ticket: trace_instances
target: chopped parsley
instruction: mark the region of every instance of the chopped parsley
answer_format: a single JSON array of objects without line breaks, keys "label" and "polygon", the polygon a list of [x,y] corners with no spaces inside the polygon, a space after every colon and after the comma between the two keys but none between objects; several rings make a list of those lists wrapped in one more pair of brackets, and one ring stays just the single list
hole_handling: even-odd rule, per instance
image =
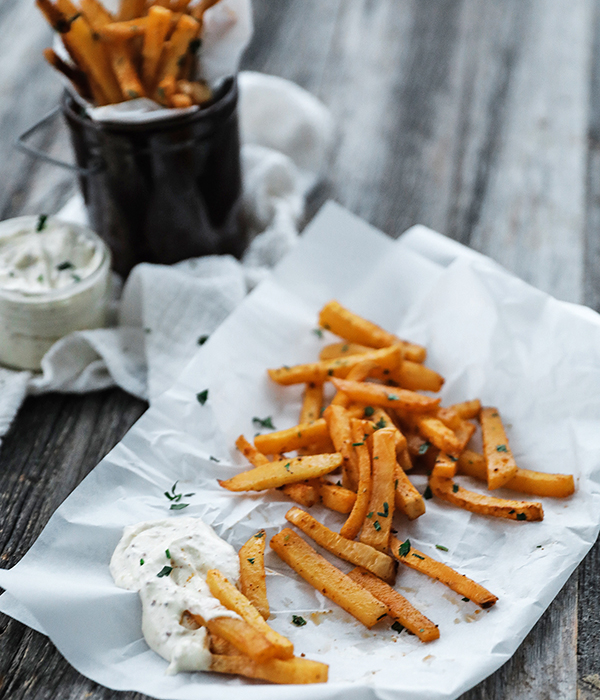
[{"label": "chopped parsley", "polygon": [[366,517],[368,518],[372,518],[374,514],[374,511],[372,511],[368,513]]},{"label": "chopped parsley", "polygon": [[395,482],[394,486],[394,490],[397,490],[398,485],[399,481],[399,479],[396,479]]},{"label": "chopped parsley", "polygon": [[353,447],[363,446],[364,444],[364,442],[357,442],[352,444]]},{"label": "chopped parsley", "polygon": [[393,394],[389,394],[388,393],[387,398],[390,401],[394,401],[398,400],[398,396]]},{"label": "chopped parsley", "polygon": [[160,578],[164,577],[169,576],[173,569],[173,567],[169,566],[164,566],[161,570],[156,576]]},{"label": "chopped parsley", "polygon": [[201,346],[209,339],[209,335],[203,335],[198,338],[197,344]]},{"label": "chopped parsley", "polygon": [[268,429],[275,430],[275,427],[272,421],[272,417],[269,416],[263,419],[257,417],[253,417],[252,422],[253,424],[258,426],[262,428],[266,428]]},{"label": "chopped parsley", "polygon": [[403,631],[405,628],[402,624],[397,621],[391,625],[391,629],[399,633]]},{"label": "chopped parsley", "polygon": [[517,512],[516,519],[520,521],[524,521],[527,520],[527,517],[525,513],[518,513]]},{"label": "chopped parsley", "polygon": [[449,551],[448,548],[442,545],[437,544],[435,545],[436,549],[447,552]]},{"label": "chopped parsley", "polygon": [[202,44],[202,40],[198,38],[194,38],[196,39],[191,40],[188,47],[189,53],[193,54],[197,53],[200,48]]},{"label": "chopped parsley", "polygon": [[456,462],[458,461],[457,458],[451,455],[447,455],[450,461],[451,460],[452,462]]},{"label": "chopped parsley", "polygon": [[329,369],[327,373],[328,376],[333,376],[334,372],[334,370],[333,369]]},{"label": "chopped parsley", "polygon": [[499,452],[505,452],[505,454],[508,450],[507,451],[507,446],[503,444],[496,446],[496,451]]},{"label": "chopped parsley", "polygon": [[292,622],[295,626],[300,627],[305,626],[307,623],[305,619],[303,617],[295,615],[292,615]]},{"label": "chopped parsley", "polygon": [[37,281],[40,283],[43,283],[44,279],[44,275],[42,274],[41,274],[37,277]]},{"label": "chopped parsley", "polygon": [[247,558],[247,560],[250,564],[254,564],[255,563],[255,559],[254,557],[252,558]]},{"label": "chopped parsley", "polygon": [[71,262],[67,260],[55,266],[58,271],[62,271],[75,268],[75,265]]},{"label": "chopped parsley", "polygon": [[378,430],[386,427],[386,422],[385,420],[382,416],[374,425],[374,430]]},{"label": "chopped parsley", "polygon": [[425,560],[425,557],[422,556],[416,553],[413,553],[412,556],[417,558],[421,560]]},{"label": "chopped parsley", "polygon": [[170,506],[170,510],[182,510],[190,505],[186,503],[181,503],[182,498],[186,498],[194,496],[195,492],[188,493],[184,494],[176,492],[178,481],[176,481],[173,485],[170,492],[164,492],[164,496],[172,502]]},{"label": "chopped parsley", "polygon": [[46,226],[48,215],[44,214],[40,214],[38,218],[38,220],[36,228],[36,232],[41,232]]},{"label": "chopped parsley", "polygon": [[410,540],[406,539],[400,546],[398,551],[398,555],[402,557],[405,557],[410,551],[411,547]]},{"label": "chopped parsley", "polygon": [[290,464],[291,464],[289,461],[288,463],[284,465],[284,467],[289,473],[290,468]]},{"label": "chopped parsley", "polygon": [[467,597],[463,597],[462,600],[464,602],[470,602],[470,599]]},{"label": "chopped parsley", "polygon": [[173,503],[175,504],[171,504],[170,509],[173,510],[181,510],[189,506],[189,504],[185,503]]},{"label": "chopped parsley", "polygon": [[375,520],[374,525],[375,530],[379,532],[382,529],[380,524],[377,520],[376,522]]},{"label": "chopped parsley", "polygon": [[459,486],[457,484],[453,484],[452,488],[453,492],[453,493],[457,493],[459,489]]},{"label": "chopped parsley", "polygon": [[212,455],[209,456],[210,461],[212,461],[218,463],[220,462],[220,460]]},{"label": "chopped parsley", "polygon": [[259,539],[265,536],[265,531],[260,531],[254,535],[254,539],[255,538]]},{"label": "chopped parsley", "polygon": [[425,455],[431,445],[432,444],[427,441],[420,446],[418,450],[418,454],[421,455]]},{"label": "chopped parsley", "polygon": [[140,566],[144,565],[145,561],[142,557],[140,560]]},{"label": "chopped parsley", "polygon": [[378,512],[377,515],[388,518],[389,512],[389,507],[388,502],[384,502],[383,505],[383,512]]},{"label": "chopped parsley", "polygon": [[340,351],[343,353],[348,352],[349,348],[349,346],[348,344],[344,344],[341,348]]},{"label": "chopped parsley", "polygon": [[165,550],[165,554],[167,558],[167,559],[171,559],[171,557],[169,549],[167,549]]},{"label": "chopped parsley", "polygon": [[208,398],[209,391],[210,390],[206,389],[196,394],[196,397],[198,401],[201,405],[205,404]]},{"label": "chopped parsley", "polygon": [[374,414],[375,410],[372,406],[366,406],[364,409],[364,416],[366,417],[370,417]]},{"label": "chopped parsley", "polygon": [[322,329],[318,328],[314,328],[312,332],[320,339],[323,339],[323,333]]}]

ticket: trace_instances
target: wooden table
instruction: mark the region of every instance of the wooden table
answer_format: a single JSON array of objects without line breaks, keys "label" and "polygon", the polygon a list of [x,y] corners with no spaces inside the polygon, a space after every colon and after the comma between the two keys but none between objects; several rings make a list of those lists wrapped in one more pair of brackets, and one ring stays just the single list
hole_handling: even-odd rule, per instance
[{"label": "wooden table", "polygon": [[[309,216],[330,196],[394,237],[419,221],[489,255],[520,277],[560,298],[600,308],[600,3],[596,0],[255,0],[256,32],[243,66],[292,79],[321,98],[332,110],[340,131],[325,183],[310,200]],[[123,435],[147,406],[117,389],[83,396],[51,395],[27,399],[0,451],[0,566],[14,566],[35,540],[58,505]],[[76,187],[71,175],[18,154],[11,146],[16,135],[56,105],[61,87],[41,59],[41,50],[51,42],[50,32],[31,2],[4,0],[0,3],[0,161],[4,164],[0,188],[0,218],[59,209]],[[600,618],[596,588],[600,583],[600,548],[596,545],[514,656],[503,668],[464,696],[463,700],[600,699]],[[73,670],[45,637],[0,614],[0,700],[138,698],[139,694],[113,692],[93,683]],[[41,145],[56,155],[69,155],[69,145],[58,123],[43,137]]]}]

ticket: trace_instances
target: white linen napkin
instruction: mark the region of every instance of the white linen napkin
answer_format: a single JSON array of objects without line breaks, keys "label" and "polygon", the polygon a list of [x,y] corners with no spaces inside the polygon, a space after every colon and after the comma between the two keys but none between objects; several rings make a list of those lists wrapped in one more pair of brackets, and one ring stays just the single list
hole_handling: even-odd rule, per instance
[{"label": "white linen napkin", "polygon": [[[242,72],[239,76],[240,98],[239,108],[244,182],[244,207],[254,238],[241,263],[231,256],[212,256],[188,260],[172,266],[140,264],[131,272],[115,310],[115,325],[110,328],[75,332],[56,343],[43,358],[41,374],[0,368],[0,438],[5,434],[26,395],[56,392],[84,393],[117,385],[134,395],[151,401],[171,385],[205,336],[214,330],[295,243],[304,209],[305,196],[321,175],[334,132],[333,120],[327,108],[313,96],[295,84],[280,78],[252,72]],[[85,223],[86,216],[82,198],[77,194],[58,215],[62,219]]]}]

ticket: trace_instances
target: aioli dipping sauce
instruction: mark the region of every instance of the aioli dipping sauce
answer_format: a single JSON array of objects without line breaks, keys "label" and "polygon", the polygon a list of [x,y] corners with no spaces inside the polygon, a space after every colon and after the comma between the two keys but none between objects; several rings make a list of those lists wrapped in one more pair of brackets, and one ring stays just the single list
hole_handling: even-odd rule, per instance
[{"label": "aioli dipping sauce", "polygon": [[86,227],[42,216],[26,216],[0,222],[0,363],[20,369],[39,370],[43,356],[56,341],[74,331],[105,326],[109,287],[110,253],[101,239]]},{"label": "aioli dipping sauce", "polygon": [[233,547],[217,536],[213,529],[198,518],[179,517],[165,520],[146,522],[127,527],[111,559],[110,570],[116,585],[122,588],[139,591],[142,604],[142,631],[149,647],[169,662],[167,674],[174,674],[180,671],[201,671],[210,669],[211,659],[207,628],[190,629],[181,624],[184,611],[200,615],[207,621],[216,617],[229,617],[240,619],[238,615],[224,607],[211,593],[206,582],[206,574],[211,569],[218,569],[234,584],[239,579],[239,558]]}]

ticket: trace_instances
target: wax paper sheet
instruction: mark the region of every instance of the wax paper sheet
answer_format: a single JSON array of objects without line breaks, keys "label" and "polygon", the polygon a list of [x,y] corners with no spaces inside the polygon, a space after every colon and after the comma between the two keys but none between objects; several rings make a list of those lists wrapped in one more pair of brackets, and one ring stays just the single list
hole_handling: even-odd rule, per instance
[{"label": "wax paper sheet", "polygon": [[[513,653],[596,539],[600,517],[600,321],[594,312],[552,298],[508,274],[497,265],[421,227],[394,242],[332,203],[328,204],[305,233],[299,245],[207,341],[173,387],[163,395],[57,511],[29,553],[11,571],[0,571],[0,584],[13,596],[0,598],[2,608],[44,630],[71,664],[90,678],[111,688],[136,690],[159,698],[196,699],[238,698],[264,700],[271,698],[420,699],[455,698],[501,666]],[[496,606],[484,612],[440,584],[401,566],[395,587],[440,627],[441,639],[426,645],[404,631],[398,634],[384,621],[370,631],[307,585],[270,551],[266,558],[273,627],[293,639],[297,653],[330,664],[330,681],[325,685],[280,687],[210,674],[163,675],[168,664],[147,648],[140,631],[141,607],[137,594],[114,586],[107,565],[126,524],[178,515],[163,494],[177,479],[183,492],[195,492],[183,514],[200,516],[237,548],[261,526],[269,537],[282,528],[290,502],[279,492],[234,495],[218,487],[216,479],[230,477],[244,467],[232,444],[240,432],[252,437],[256,430],[252,418],[270,416],[278,429],[294,425],[300,408],[301,387],[277,387],[266,378],[265,368],[310,361],[332,337],[315,334],[317,310],[332,298],[429,349],[427,364],[444,375],[443,404],[476,397],[500,409],[518,465],[541,471],[574,473],[577,491],[570,499],[543,499],[545,519],[539,523],[507,521],[475,515],[429,499],[426,514],[412,523],[396,515],[397,536],[486,586],[500,598]],[[336,530],[344,517],[315,505],[311,513]],[[308,624],[298,628],[292,624],[292,614],[304,616]],[[412,481],[423,491],[426,476],[415,475]],[[202,405],[195,396],[208,389],[208,400]],[[466,477],[457,477],[463,484],[479,488]],[[500,490],[498,496],[516,497],[512,492]]]}]

